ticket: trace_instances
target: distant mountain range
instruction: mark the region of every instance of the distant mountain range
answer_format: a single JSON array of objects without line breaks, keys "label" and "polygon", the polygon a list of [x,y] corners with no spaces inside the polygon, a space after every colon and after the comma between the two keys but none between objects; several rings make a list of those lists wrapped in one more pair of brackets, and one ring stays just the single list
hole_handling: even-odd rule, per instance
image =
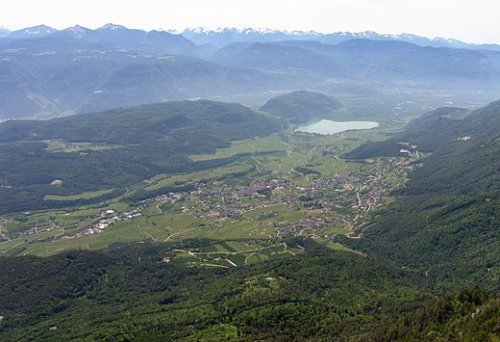
[{"label": "distant mountain range", "polygon": [[[484,49],[500,51],[500,44],[473,44],[450,38],[435,37],[431,38],[407,33],[397,34],[381,34],[373,31],[321,33],[314,31],[284,31],[265,28],[230,28],[226,27],[213,30],[200,27],[198,28],[188,28],[182,31],[152,31],[154,36],[161,32],[177,36],[181,35],[197,45],[209,44],[219,48],[228,44],[236,42],[271,42],[289,40],[306,40],[317,41],[327,44],[337,44],[344,41],[358,39],[401,41],[423,46],[458,48],[475,49]],[[148,32],[142,30],[130,29],[123,26],[109,23],[97,29],[93,30],[78,25],[61,30],[57,30],[44,24],[13,31],[0,27],[0,38],[21,39],[40,37],[46,36],[60,32],[81,37],[88,34],[98,40],[105,36],[120,36],[129,38],[146,36]]]},{"label": "distant mountain range", "polygon": [[315,32],[287,32],[255,29],[187,30],[180,34],[162,31],[146,31],[130,29],[120,25],[108,24],[94,30],[79,26],[58,30],[42,25],[11,32],[0,30],[0,119],[59,116],[162,101],[273,91],[328,88],[335,84],[345,84],[355,93],[350,84],[362,84],[365,90],[381,82],[386,86],[402,87],[419,82],[419,87],[442,85],[478,90],[485,88],[496,91],[500,82],[500,48],[494,44],[488,51],[484,46],[467,44],[452,40],[430,39],[411,35],[387,36],[372,32],[323,34]]},{"label": "distant mountain range", "polygon": [[288,40],[308,40],[317,41],[328,44],[337,44],[344,41],[355,39],[386,40],[407,42],[423,46],[477,49],[491,49],[500,51],[500,45],[492,44],[475,44],[467,43],[454,39],[440,38],[442,37],[430,38],[406,33],[394,35],[390,34],[381,34],[372,31],[358,32],[345,32],[323,33],[312,31],[285,31],[266,29],[261,29],[247,28],[243,29],[233,28],[222,28],[214,30],[203,28],[190,28],[181,32],[182,35],[197,44],[211,44],[219,47],[236,42],[268,42]]},{"label": "distant mountain range", "polygon": [[446,82],[456,78],[462,78],[480,80],[485,83],[500,77],[500,53],[492,51],[486,52],[478,50],[424,47],[409,43],[394,41],[383,41],[363,39],[353,39],[334,45],[308,41],[285,41],[261,43],[235,43],[227,45],[212,55],[212,60],[223,64],[250,67],[276,73],[290,73],[300,77],[304,75],[313,75],[317,77],[341,79],[378,80],[383,80],[388,84],[394,80],[404,80]]},{"label": "distant mountain range", "polygon": [[5,37],[9,34],[10,34],[10,31],[9,30],[2,27],[0,27],[0,38],[4,38]]},{"label": "distant mountain range", "polygon": [[[148,32],[140,30],[130,29],[123,26],[111,24],[107,24],[95,30],[92,30],[78,25],[61,30],[57,30],[47,26],[43,25],[22,29],[8,33],[0,43],[3,48],[17,47],[23,44],[19,41],[25,41],[24,45],[30,44],[35,44],[51,48],[58,47],[56,44],[70,43],[74,46],[84,47],[89,44],[105,45],[109,48],[134,48],[142,51],[146,50],[152,52],[166,52],[190,55],[194,53],[195,48],[195,44],[182,36],[163,31],[152,31]],[[37,40],[36,44],[33,39]]]}]

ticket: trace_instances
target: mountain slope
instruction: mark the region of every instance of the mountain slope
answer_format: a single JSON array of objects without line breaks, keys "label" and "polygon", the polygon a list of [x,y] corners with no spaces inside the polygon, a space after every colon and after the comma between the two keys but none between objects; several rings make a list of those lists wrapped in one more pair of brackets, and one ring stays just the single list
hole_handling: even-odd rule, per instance
[{"label": "mountain slope", "polygon": [[243,341],[268,340],[299,340],[322,340],[334,338],[341,341],[355,338],[360,340],[384,319],[391,320],[413,302],[428,295],[407,284],[396,272],[373,260],[353,253],[332,251],[312,241],[298,239],[285,242],[290,249],[299,246],[305,251],[299,256],[274,257],[268,261],[242,267],[224,268],[183,265],[181,259],[174,256],[179,249],[194,250],[210,247],[215,241],[189,240],[177,243],[139,245],[115,248],[107,253],[74,251],[43,259],[31,257],[23,258],[0,258],[0,267],[9,271],[1,273],[0,310],[5,317],[0,328],[0,337],[10,341],[21,341],[32,335],[39,341],[92,339],[105,340],[162,341],[170,340]]},{"label": "mountain slope", "polygon": [[[395,204],[375,217],[375,222],[363,229],[363,239],[354,243],[372,253],[386,257],[402,267],[413,269],[446,287],[463,286],[473,283],[480,283],[498,290],[500,271],[498,263],[498,251],[500,247],[500,161],[498,157],[500,150],[500,100],[470,113],[454,108],[441,109],[430,113],[415,121],[408,127],[408,131],[390,140],[388,144],[397,145],[400,140],[423,147],[432,154],[422,159],[423,165],[412,173],[410,182],[400,193]],[[365,158],[371,155],[361,149]]]},{"label": "mountain slope", "polygon": [[457,49],[426,47],[421,47],[417,45],[404,42],[380,41],[359,39],[347,41],[336,45],[336,51],[344,61],[355,60],[355,65],[370,74],[378,74],[382,72],[392,77],[424,78],[432,79],[437,76],[463,78],[484,78],[499,77],[498,71],[494,67],[489,57],[478,51]]},{"label": "mountain slope", "polygon": [[500,75],[500,70],[496,67],[497,59],[495,55],[482,53],[481,51],[444,48],[424,47],[404,42],[356,39],[347,41],[334,46],[313,42],[296,41],[257,43],[248,46],[244,44],[233,44],[223,48],[213,55],[213,59],[226,63],[253,67],[265,70],[307,72],[325,77],[348,78],[391,79],[407,80],[449,81],[453,79],[497,79]]},{"label": "mountain slope", "polygon": [[168,56],[154,60],[144,60],[125,65],[114,73],[100,86],[98,90],[88,97],[78,110],[80,112],[88,112],[124,106],[143,104],[154,102],[187,99],[195,97],[207,97],[215,95],[245,93],[276,87],[288,82],[288,78],[280,76],[276,77],[267,73],[240,67],[230,67],[198,59],[180,56]]},{"label": "mountain slope", "polygon": [[10,32],[9,30],[2,27],[0,27],[0,38],[3,38],[7,36]]},{"label": "mountain slope", "polygon": [[0,94],[2,94],[2,100],[0,104],[0,118],[8,112],[11,117],[22,116],[26,113],[33,113],[41,111],[44,105],[41,101],[37,101],[35,88],[34,90],[35,79],[32,74],[20,67],[16,63],[5,61],[0,61]]},{"label": "mountain slope", "polygon": [[47,36],[54,33],[58,31],[57,30],[51,27],[44,25],[37,25],[39,26],[35,26],[22,29],[11,32],[6,36],[10,39],[22,39]]},{"label": "mountain slope", "polygon": [[[65,115],[77,112],[88,112],[113,108],[171,100],[178,100],[227,94],[254,92],[277,88],[298,82],[287,75],[275,75],[242,67],[227,66],[196,58],[166,54],[134,53],[128,50],[119,51],[114,48],[95,45],[76,45],[75,40],[58,37],[57,46],[53,46],[55,37],[48,41],[43,38],[32,41],[23,40],[0,51],[0,78],[0,93],[6,98],[0,105],[0,119],[21,117]],[[60,50],[51,50],[56,47]]]},{"label": "mountain slope", "polygon": [[235,49],[231,55],[226,52],[218,53],[214,54],[215,60],[222,63],[251,67],[263,70],[271,71],[292,72],[299,75],[311,73],[316,76],[327,77],[335,75],[339,76],[340,67],[336,62],[327,56],[322,55],[310,50],[299,47],[281,46],[280,44],[268,43],[255,43],[239,51]]},{"label": "mountain slope", "polygon": [[455,296],[448,296],[427,304],[415,312],[408,313],[399,318],[397,322],[386,326],[373,334],[381,340],[390,341],[496,341],[500,333],[500,327],[498,323],[500,319],[500,299],[477,288],[463,290]]}]

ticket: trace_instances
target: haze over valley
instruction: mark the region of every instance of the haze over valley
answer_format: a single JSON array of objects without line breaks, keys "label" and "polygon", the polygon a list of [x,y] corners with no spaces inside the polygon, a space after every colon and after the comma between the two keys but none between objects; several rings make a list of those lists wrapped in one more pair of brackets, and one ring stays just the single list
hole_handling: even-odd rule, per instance
[{"label": "haze over valley", "polygon": [[[499,341],[500,331],[500,45],[463,42],[455,39],[429,38],[413,34],[380,34],[372,31],[324,33],[314,31],[226,28],[216,29],[138,30],[113,23],[93,30],[79,25],[57,30],[45,24],[16,30],[0,29],[0,341]],[[315,1],[310,10],[321,8]]]},{"label": "haze over valley", "polygon": [[[2,103],[0,107],[0,119],[61,116],[156,102],[197,98],[230,99],[256,105],[271,97],[271,92],[285,93],[294,90],[307,89],[350,97],[369,94],[374,97],[399,96],[399,100],[411,100],[411,94],[416,92],[434,96],[441,95],[441,103],[449,102],[483,104],[493,99],[498,90],[500,75],[500,46],[467,44],[452,40],[433,40],[411,35],[389,36],[369,32],[357,34],[345,33],[329,34],[227,29],[219,31],[186,30],[181,34],[158,31],[145,31],[129,29],[119,25],[109,24],[95,30],[75,26],[59,31],[43,25],[7,33],[0,40],[0,66]],[[454,97],[449,101],[443,98]]]}]

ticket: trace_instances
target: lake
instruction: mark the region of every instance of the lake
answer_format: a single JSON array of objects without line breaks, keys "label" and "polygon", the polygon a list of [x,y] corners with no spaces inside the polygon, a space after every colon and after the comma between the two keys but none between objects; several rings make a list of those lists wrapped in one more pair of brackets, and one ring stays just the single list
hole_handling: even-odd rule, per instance
[{"label": "lake", "polygon": [[341,132],[350,130],[371,129],[379,126],[378,122],[366,121],[335,121],[323,119],[313,123],[299,126],[295,131],[309,133],[313,133],[323,135],[329,135]]}]

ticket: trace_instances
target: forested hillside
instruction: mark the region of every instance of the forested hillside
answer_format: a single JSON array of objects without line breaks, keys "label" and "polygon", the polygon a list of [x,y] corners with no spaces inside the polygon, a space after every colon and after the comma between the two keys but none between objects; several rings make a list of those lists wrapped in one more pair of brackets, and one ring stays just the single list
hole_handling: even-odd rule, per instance
[{"label": "forested hillside", "polygon": [[355,339],[361,341],[379,324],[379,319],[391,321],[400,313],[410,310],[429,294],[409,284],[400,271],[394,271],[370,258],[347,252],[335,252],[310,240],[294,239],[285,242],[290,248],[300,246],[306,253],[295,257],[276,257],[267,262],[240,268],[185,267],[176,257],[174,250],[180,248],[196,249],[215,242],[205,241],[188,241],[172,244],[119,248],[106,253],[96,252],[71,252],[44,259],[34,258],[0,258],[0,266],[5,271],[0,274],[1,283],[0,310],[5,320],[0,326],[0,336],[11,341],[20,341],[32,336],[38,341],[64,341],[78,339],[97,339],[109,341],[144,341],[187,340],[228,341],[324,339],[328,336],[337,336],[339,340]]},{"label": "forested hillside", "polygon": [[335,98],[318,93],[307,91],[298,91],[296,92],[290,93],[272,98],[259,108],[262,111],[267,112],[275,115],[290,123],[296,124],[312,120],[319,117],[327,117],[342,106],[340,102]]},{"label": "forested hillside", "polygon": [[494,341],[500,332],[498,298],[480,290],[465,290],[455,298],[438,299],[423,279],[403,270],[395,270],[372,258],[347,252],[335,252],[310,240],[295,239],[284,242],[291,248],[301,247],[306,253],[293,257],[276,257],[266,262],[240,268],[187,267],[174,255],[177,248],[196,250],[217,242],[196,240],[163,245],[119,246],[108,252],[70,252],[43,259],[33,257],[0,259],[1,273],[0,311],[4,317],[0,327],[0,336],[10,341],[21,341],[31,338],[41,341],[93,340],[116,341],[169,341],[173,340],[238,341],[271,340],[283,341],[322,340],[333,338],[339,341],[436,341],[449,340]]},{"label": "forested hillside", "polygon": [[390,150],[399,152],[401,148],[426,151],[430,154],[422,160],[423,164],[412,173],[410,182],[400,192],[396,203],[380,213],[372,224],[362,229],[363,239],[360,245],[373,253],[388,257],[402,267],[413,269],[437,281],[443,286],[463,286],[474,283],[498,290],[500,275],[498,253],[500,249],[500,199],[499,195],[500,173],[500,161],[498,157],[500,149],[500,102],[495,102],[471,113],[453,108],[440,109],[422,116],[409,125],[407,131],[376,145],[387,149],[383,151],[367,145],[349,154],[350,157],[367,157]]},{"label": "forested hillside", "polygon": [[[281,129],[279,120],[270,116],[256,113],[241,105],[204,101],[163,103],[42,121],[8,121],[0,125],[0,212],[12,212],[46,207],[75,205],[79,203],[52,203],[42,200],[46,194],[67,194],[117,187],[121,189],[160,173],[171,173],[190,170],[204,169],[229,162],[234,159],[194,162],[188,158],[189,154],[213,152],[217,148],[226,147],[234,140],[268,135]],[[54,180],[63,182],[58,186],[50,185]],[[114,192],[108,196],[118,195]]]}]

